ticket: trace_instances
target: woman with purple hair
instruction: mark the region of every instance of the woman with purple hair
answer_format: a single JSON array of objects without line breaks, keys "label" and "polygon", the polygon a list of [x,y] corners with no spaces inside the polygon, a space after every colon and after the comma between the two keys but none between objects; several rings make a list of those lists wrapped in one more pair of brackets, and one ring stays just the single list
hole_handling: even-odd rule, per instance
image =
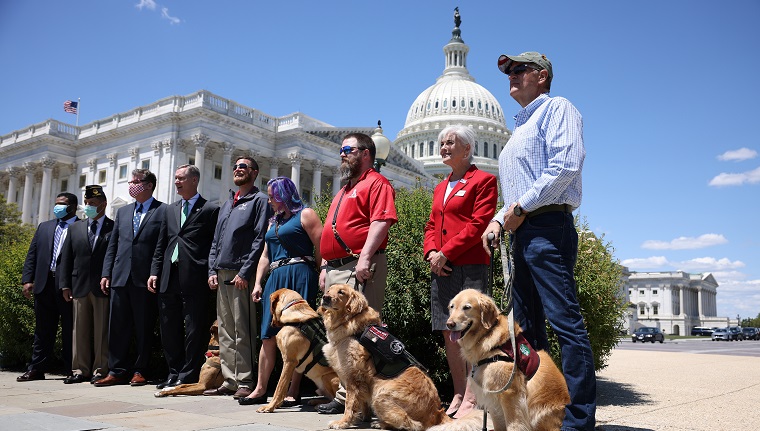
[{"label": "woman with purple hair", "polygon": [[[305,208],[294,183],[288,177],[277,177],[267,182],[268,201],[275,214],[270,221],[269,229],[265,236],[265,246],[260,258],[251,295],[254,302],[262,301],[262,319],[261,332],[262,346],[259,354],[257,386],[248,397],[239,399],[239,403],[243,405],[267,403],[266,393],[268,382],[274,366],[277,352],[275,336],[280,329],[272,326],[270,296],[276,289],[287,288],[297,291],[314,309],[318,286],[318,273],[316,269],[316,262],[321,262],[319,247],[323,226],[317,213],[312,208]],[[287,407],[299,404],[301,398],[298,394],[301,375],[294,373],[288,395],[282,406]],[[269,276],[263,289],[261,282],[268,272]]]}]

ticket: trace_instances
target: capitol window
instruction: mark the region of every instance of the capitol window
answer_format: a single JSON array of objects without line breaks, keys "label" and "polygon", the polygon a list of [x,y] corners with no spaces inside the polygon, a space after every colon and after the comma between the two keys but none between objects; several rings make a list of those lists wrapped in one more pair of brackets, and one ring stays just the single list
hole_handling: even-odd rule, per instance
[{"label": "capitol window", "polygon": [[456,100],[452,100],[452,108],[456,108]]},{"label": "capitol window", "polygon": [[447,108],[447,99],[444,99],[443,104],[443,108]]},{"label": "capitol window", "polygon": [[488,157],[488,146],[487,142],[484,142],[484,152],[483,156],[486,157]]},{"label": "capitol window", "polygon": [[422,157],[424,156],[424,143],[420,142],[422,143],[419,143],[419,156]]},{"label": "capitol window", "polygon": [[498,159],[498,157],[497,144],[493,144],[493,155],[494,159]]},{"label": "capitol window", "polygon": [[474,108],[474,104],[473,100],[470,100],[470,104],[469,104],[471,109]]},{"label": "capitol window", "polygon": [[438,109],[439,105],[439,103],[436,99],[435,105],[435,109]]},{"label": "capitol window", "polygon": [[434,145],[435,145],[434,141],[430,141],[429,144],[429,155],[431,155],[431,157],[434,153]]},{"label": "capitol window", "polygon": [[482,106],[481,101],[478,101],[478,110],[482,110]]}]

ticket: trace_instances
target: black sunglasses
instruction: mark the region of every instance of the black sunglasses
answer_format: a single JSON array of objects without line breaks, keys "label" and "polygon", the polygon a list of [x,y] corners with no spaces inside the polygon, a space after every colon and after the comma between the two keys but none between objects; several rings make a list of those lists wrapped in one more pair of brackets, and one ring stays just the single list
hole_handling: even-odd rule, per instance
[{"label": "black sunglasses", "polygon": [[519,75],[525,72],[525,71],[529,69],[536,70],[542,70],[542,69],[526,64],[520,64],[511,69],[506,73],[509,75]]},{"label": "black sunglasses", "polygon": [[247,169],[251,167],[249,164],[245,163],[241,163],[233,165],[233,169],[235,170],[240,169]]}]

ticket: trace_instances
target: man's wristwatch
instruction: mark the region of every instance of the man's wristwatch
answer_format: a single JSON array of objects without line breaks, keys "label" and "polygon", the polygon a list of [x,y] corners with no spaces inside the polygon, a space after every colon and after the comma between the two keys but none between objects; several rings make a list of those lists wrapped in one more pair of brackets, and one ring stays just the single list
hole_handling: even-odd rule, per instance
[{"label": "man's wristwatch", "polygon": [[514,207],[513,212],[515,216],[520,217],[524,216],[526,213],[520,206],[518,202]]}]

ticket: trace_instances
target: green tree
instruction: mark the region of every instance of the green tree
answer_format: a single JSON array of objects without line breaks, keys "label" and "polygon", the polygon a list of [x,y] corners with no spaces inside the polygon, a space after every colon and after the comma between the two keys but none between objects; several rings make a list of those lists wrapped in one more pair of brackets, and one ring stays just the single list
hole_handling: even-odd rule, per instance
[{"label": "green tree", "polygon": [[15,204],[7,204],[5,198],[0,195],[0,255],[0,365],[5,366],[24,365],[30,358],[34,327],[34,317],[33,302],[23,296],[20,282],[23,265],[34,230],[32,226],[22,224],[20,220],[20,214]]}]

